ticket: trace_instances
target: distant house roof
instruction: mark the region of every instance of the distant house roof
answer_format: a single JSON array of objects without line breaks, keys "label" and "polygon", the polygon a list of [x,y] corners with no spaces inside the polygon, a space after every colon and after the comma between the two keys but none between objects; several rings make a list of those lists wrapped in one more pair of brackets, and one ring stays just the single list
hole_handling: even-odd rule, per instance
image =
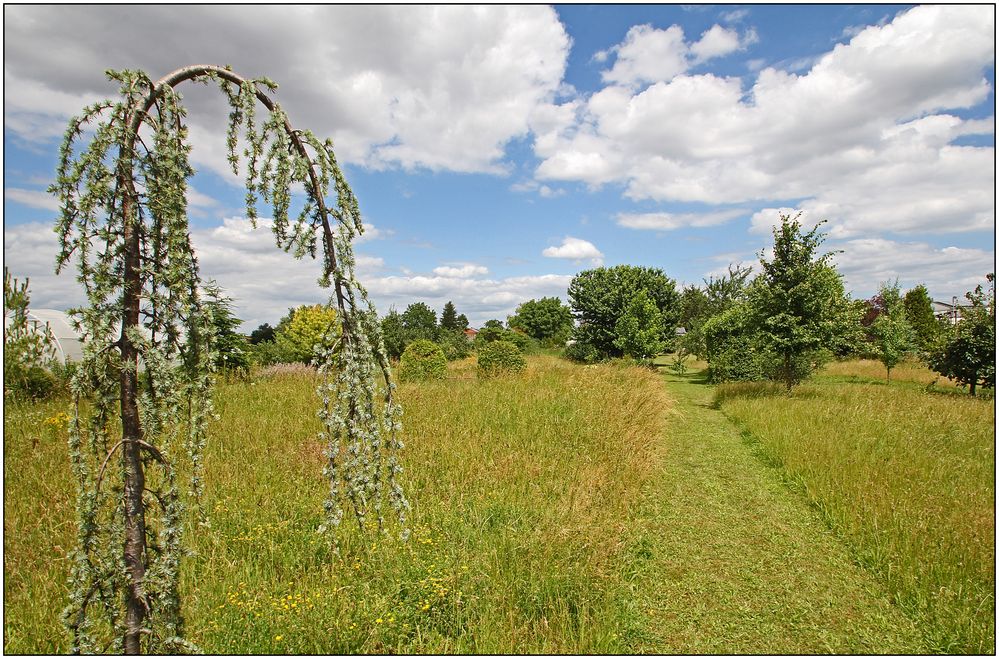
[{"label": "distant house roof", "polygon": [[931,307],[936,318],[941,319],[948,319],[953,323],[962,320],[964,310],[971,307],[967,304],[956,304],[933,300],[931,303]]},{"label": "distant house roof", "polygon": [[477,335],[478,331],[477,329],[472,328],[468,328],[464,330],[465,335],[468,336],[473,337]]}]

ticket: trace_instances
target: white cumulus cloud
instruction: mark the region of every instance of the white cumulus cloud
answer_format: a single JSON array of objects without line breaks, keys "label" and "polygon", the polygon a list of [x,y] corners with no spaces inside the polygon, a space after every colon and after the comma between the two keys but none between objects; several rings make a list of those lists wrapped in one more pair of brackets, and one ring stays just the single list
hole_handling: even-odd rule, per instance
[{"label": "white cumulus cloud", "polygon": [[[62,134],[67,120],[87,103],[116,94],[117,86],[103,78],[105,69],[141,68],[155,79],[184,64],[195,62],[227,64],[246,76],[268,76],[282,85],[275,95],[295,125],[333,138],[341,161],[380,167],[424,168],[468,172],[502,172],[505,144],[527,134],[534,109],[550,102],[561,86],[571,41],[553,8],[541,6],[380,6],[247,5],[236,11],[224,6],[55,6],[36,5],[4,8],[5,127],[20,139],[47,140]],[[228,176],[223,133],[225,109],[215,92],[190,86],[182,90],[189,104],[194,163]],[[59,44],[59,48],[39,48],[39,44]]]},{"label": "white cumulus cloud", "polygon": [[714,226],[726,223],[745,214],[745,210],[737,209],[700,213],[669,213],[665,212],[645,213],[619,213],[615,219],[618,225],[628,228],[642,230],[668,231],[686,227],[705,227]]},{"label": "white cumulus cloud", "polygon": [[[902,11],[892,21],[860,30],[851,40],[816,58],[802,74],[764,67],[747,90],[740,78],[690,74],[681,65],[681,33],[641,26],[634,28],[617,48],[618,61],[605,76],[608,86],[580,101],[574,111],[575,123],[559,125],[535,140],[535,152],[541,160],[535,174],[539,181],[580,181],[592,186],[624,184],[626,197],[637,200],[739,204],[800,199],[799,207],[822,216],[845,237],[881,232],[976,231],[994,227],[995,150],[993,146],[973,146],[954,140],[969,135],[994,134],[994,118],[964,120],[954,111],[982,104],[991,90],[985,73],[994,66],[994,13],[990,7],[934,5]],[[713,28],[701,36],[707,53],[732,47],[734,40]],[[625,86],[640,81],[653,83],[645,88]]]},{"label": "white cumulus cloud", "polygon": [[470,263],[456,265],[442,266],[433,269],[434,274],[443,277],[469,278],[479,275],[485,275],[489,272],[487,267]]},{"label": "white cumulus cloud", "polygon": [[604,256],[591,242],[581,239],[575,238],[570,236],[563,239],[562,244],[558,246],[551,246],[543,250],[542,255],[551,258],[567,259],[579,263],[587,261],[597,266],[602,265]]}]

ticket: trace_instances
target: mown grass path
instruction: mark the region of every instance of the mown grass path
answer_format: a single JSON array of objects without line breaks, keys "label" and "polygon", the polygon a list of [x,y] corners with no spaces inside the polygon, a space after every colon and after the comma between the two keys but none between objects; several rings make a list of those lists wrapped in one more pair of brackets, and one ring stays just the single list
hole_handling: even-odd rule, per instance
[{"label": "mown grass path", "polygon": [[759,457],[723,413],[711,407],[712,388],[698,382],[696,377],[663,373],[665,385],[676,401],[678,413],[667,431],[668,455],[655,486],[646,490],[640,517],[646,522],[631,543],[627,566],[632,620],[642,623],[631,628],[630,649],[643,653],[861,653],[918,653],[922,649],[915,627],[889,600],[873,576],[852,562],[845,546],[832,536],[815,511],[782,480],[781,473]]}]

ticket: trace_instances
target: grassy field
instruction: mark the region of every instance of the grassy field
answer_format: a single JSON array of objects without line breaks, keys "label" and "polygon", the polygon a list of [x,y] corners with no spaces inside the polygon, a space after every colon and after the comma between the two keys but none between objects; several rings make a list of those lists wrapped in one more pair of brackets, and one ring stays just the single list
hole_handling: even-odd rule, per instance
[{"label": "grassy field", "polygon": [[886,384],[880,363],[863,361],[829,365],[814,381],[785,396],[779,388],[764,384],[728,384],[718,388],[715,403],[744,429],[747,441],[757,446],[762,457],[774,461],[817,508],[831,529],[850,546],[856,561],[878,575],[896,601],[918,624],[926,646],[932,652],[990,654],[995,651],[995,455],[994,400],[976,400],[947,383],[935,383],[935,374],[912,363],[894,370],[891,386]]},{"label": "grassy field", "polygon": [[[635,502],[653,477],[670,403],[653,372],[609,367],[578,369],[551,358],[538,357],[521,380],[476,381],[469,363],[456,365],[448,382],[399,387],[406,409],[405,483],[412,503],[413,539],[407,544],[374,535],[362,538],[349,524],[341,555],[333,555],[317,532],[324,494],[313,378],[301,374],[227,385],[218,391],[219,422],[214,425],[206,465],[206,502],[213,526],[190,534],[194,555],[186,563],[183,587],[189,638],[209,653],[498,652],[580,653],[621,651],[624,626],[614,609],[626,591],[620,566]],[[66,652],[67,645],[57,618],[64,603],[65,555],[73,536],[64,424],[48,423],[60,408],[59,404],[9,410],[5,418],[5,651],[10,652]]]},{"label": "grassy field", "polygon": [[[452,364],[447,382],[400,386],[405,415],[404,485],[413,504],[410,543],[361,533],[348,524],[339,555],[318,535],[324,490],[313,375],[295,372],[220,386],[206,462],[206,495],[212,527],[190,531],[193,554],[185,563],[182,586],[188,638],[208,653],[804,653],[918,653],[943,646],[925,631],[934,622],[906,608],[876,562],[861,560],[854,537],[832,522],[790,464],[785,468],[725,418],[737,405],[761,400],[730,391],[720,411],[711,405],[713,390],[693,377],[662,376],[648,369],[622,365],[576,366],[549,356],[538,356],[521,379],[477,381],[471,361]],[[4,652],[59,653],[69,648],[58,619],[65,602],[66,553],[73,541],[73,496],[65,445],[64,401],[6,408],[4,458]],[[828,379],[826,389],[906,389]],[[970,483],[965,488],[977,501],[994,500],[994,490]],[[949,451],[940,451],[941,470],[955,466]],[[991,533],[979,542],[994,552]]]}]

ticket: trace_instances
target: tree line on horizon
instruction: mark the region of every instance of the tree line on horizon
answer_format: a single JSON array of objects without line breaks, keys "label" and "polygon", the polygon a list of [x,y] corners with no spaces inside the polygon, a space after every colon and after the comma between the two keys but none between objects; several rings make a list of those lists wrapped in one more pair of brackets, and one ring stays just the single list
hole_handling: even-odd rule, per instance
[{"label": "tree line on horizon", "polygon": [[[920,284],[903,292],[897,282],[882,282],[878,293],[869,299],[851,299],[831,258],[833,253],[821,253],[821,224],[805,232],[796,217],[784,216],[774,231],[773,257],[760,253],[761,273],[740,264],[730,264],[725,273],[682,288],[660,268],[626,265],[593,268],[576,274],[567,290],[568,305],[557,297],[526,300],[506,320],[490,319],[470,340],[468,319],[448,300],[439,316],[426,302],[412,302],[402,313],[393,308],[379,320],[388,355],[398,360],[413,341],[426,340],[439,345],[448,360],[462,359],[488,343],[500,340],[515,344],[522,352],[557,351],[568,359],[586,364],[625,357],[649,364],[657,355],[674,354],[674,367],[682,370],[689,355],[706,360],[711,381],[772,380],[793,388],[830,359],[865,358],[881,360],[889,381],[892,369],[907,358],[917,359],[976,393],[979,387],[995,387],[995,314],[993,274],[987,276],[990,287],[969,292],[960,323],[936,318],[927,286]],[[279,346],[290,344],[296,313],[315,313],[291,309],[275,329],[264,323],[248,339],[262,364],[302,356]]]},{"label": "tree line on horizon", "polygon": [[[469,320],[449,299],[439,314],[424,301],[412,302],[401,312],[392,307],[378,322],[388,357],[398,361],[408,346],[419,339],[437,344],[448,361],[465,358],[493,341],[510,342],[524,355],[549,350],[581,364],[627,357],[646,364],[662,354],[673,354],[673,368],[683,371],[688,356],[706,360],[711,381],[773,380],[793,388],[830,359],[867,358],[880,360],[890,381],[892,369],[906,359],[915,359],[977,393],[979,388],[995,388],[995,311],[993,274],[987,275],[988,291],[981,286],[967,293],[960,322],[935,317],[929,292],[923,283],[903,292],[896,282],[883,282],[877,294],[868,299],[850,299],[829,254],[818,252],[824,237],[817,227],[805,233],[796,218],[784,217],[774,232],[773,258],[760,254],[761,273],[740,264],[729,264],[726,274],[705,278],[702,284],[681,287],[660,268],[626,265],[594,268],[577,273],[567,289],[568,305],[556,296],[524,301],[506,320],[490,319],[471,338]],[[328,329],[336,322],[336,311],[325,305],[304,305],[291,309],[273,326],[265,322],[247,335],[240,335],[232,301],[212,284],[205,303],[212,311],[218,347],[217,370],[233,374],[247,373],[252,365],[314,362],[317,351],[329,347]],[[56,389],[69,377],[65,367],[23,369],[11,363],[9,373],[30,373],[30,378],[9,378],[10,385],[36,398]],[[22,305],[27,291],[11,289],[4,308]],[[24,361],[40,361],[36,354]]]}]

